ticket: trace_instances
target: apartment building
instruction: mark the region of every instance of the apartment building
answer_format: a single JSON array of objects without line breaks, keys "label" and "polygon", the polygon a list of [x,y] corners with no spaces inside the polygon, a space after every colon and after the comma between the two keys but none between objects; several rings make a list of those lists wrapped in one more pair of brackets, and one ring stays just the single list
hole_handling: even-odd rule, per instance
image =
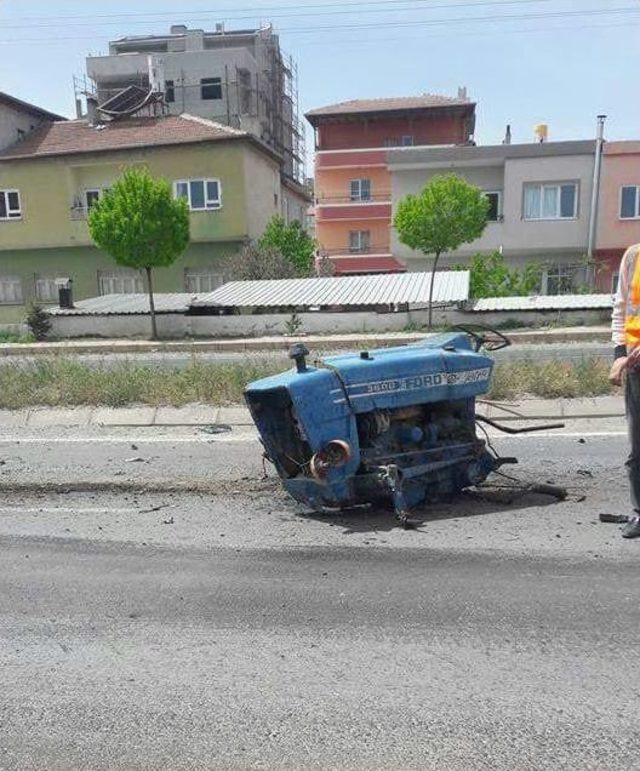
[{"label": "apartment building", "polygon": [[468,99],[464,89],[460,89],[457,98],[429,95],[410,97],[348,101],[312,110],[305,115],[315,131],[315,230],[321,253],[332,259],[337,274],[395,272],[407,269],[392,250],[392,194],[391,173],[388,163],[390,147],[423,147],[435,145],[465,145],[471,141],[475,126],[475,104]]},{"label": "apartment building", "polygon": [[[593,285],[593,269],[586,260],[587,252],[596,141],[572,141],[437,148],[394,148],[386,151],[386,164],[390,174],[392,210],[407,193],[418,193],[435,174],[454,173],[482,189],[490,200],[490,220],[481,238],[444,257],[441,264],[445,268],[463,262],[475,253],[500,250],[509,264],[520,266],[533,262],[541,264],[544,270],[540,291],[545,295],[580,291]],[[391,253],[411,270],[424,270],[430,263],[427,258],[403,245],[394,230],[391,241]]]},{"label": "apartment building", "polygon": [[97,102],[99,115],[109,117],[125,109],[132,110],[139,106],[150,114],[161,112],[175,115],[186,113],[203,117],[251,133],[274,150],[281,157],[283,174],[299,183],[303,183],[304,165],[304,130],[298,115],[297,74],[296,63],[282,55],[278,37],[269,25],[258,29],[228,30],[219,23],[213,32],[175,24],[165,35],[129,36],[110,42],[108,56],[88,56],[86,67],[90,81],[78,87],[77,92]]},{"label": "apartment building", "polygon": [[23,101],[0,91],[0,150],[5,148],[23,139],[31,132],[46,122],[55,121],[62,121],[66,118],[41,108]]},{"label": "apartment building", "polygon": [[0,323],[23,319],[25,303],[33,299],[44,304],[57,301],[56,277],[72,277],[76,299],[103,294],[144,291],[141,275],[136,271],[119,268],[109,256],[94,248],[87,225],[88,210],[128,167],[145,166],[152,175],[168,179],[175,194],[187,199],[191,213],[191,242],[184,255],[172,266],[157,271],[156,290],[163,292],[206,292],[222,283],[223,261],[247,239],[259,237],[270,218],[281,211],[283,196],[293,200],[302,212],[307,204],[306,196],[295,198],[296,193],[283,185],[279,155],[251,134],[196,117],[184,115],[149,118],[130,118],[95,126],[85,120],[48,123],[0,153]]},{"label": "apartment building", "polygon": [[627,247],[640,242],[640,141],[619,141],[605,143],[602,161],[602,170],[598,216],[596,260],[596,286],[600,292],[616,291],[620,261]]}]

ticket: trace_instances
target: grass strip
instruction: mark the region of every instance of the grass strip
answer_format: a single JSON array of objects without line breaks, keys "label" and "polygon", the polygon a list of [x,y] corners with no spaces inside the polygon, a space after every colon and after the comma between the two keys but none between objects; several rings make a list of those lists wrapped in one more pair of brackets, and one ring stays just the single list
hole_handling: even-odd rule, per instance
[{"label": "grass strip", "polygon": [[[201,363],[196,359],[182,370],[137,365],[133,360],[111,367],[90,367],[65,357],[50,357],[33,363],[7,363],[0,366],[0,408],[17,409],[35,406],[96,406],[119,407],[135,404],[179,406],[192,403],[227,405],[242,402],[243,389],[248,382],[283,371],[283,360],[248,360],[238,363]],[[528,395],[544,398],[592,397],[614,392],[607,379],[609,365],[601,359],[586,359],[572,362],[560,361],[498,363],[495,368],[489,398],[498,399],[518,398]]]}]

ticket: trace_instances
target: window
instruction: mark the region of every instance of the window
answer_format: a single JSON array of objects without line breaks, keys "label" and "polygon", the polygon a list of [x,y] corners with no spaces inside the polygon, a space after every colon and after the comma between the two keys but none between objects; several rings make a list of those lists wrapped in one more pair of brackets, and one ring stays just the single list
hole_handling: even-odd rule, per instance
[{"label": "window", "polygon": [[101,189],[89,189],[85,191],[85,199],[84,203],[86,212],[88,213],[92,207],[99,199],[102,193]]},{"label": "window", "polygon": [[350,180],[350,200],[355,201],[367,201],[371,199],[371,184],[370,179],[361,179]]},{"label": "window", "polygon": [[502,219],[502,192],[485,192],[485,195],[489,201],[489,210],[487,218],[489,222],[495,222]]},{"label": "window", "polygon": [[144,282],[141,274],[137,271],[133,270],[122,269],[115,271],[108,272],[98,271],[99,295],[141,293],[145,292]]},{"label": "window", "polygon": [[383,145],[386,147],[413,146],[414,144],[414,139],[413,135],[403,135],[400,137],[389,137],[383,140]]},{"label": "window", "polygon": [[0,220],[19,219],[22,215],[19,191],[15,190],[0,190]]},{"label": "window", "polygon": [[370,231],[350,231],[349,236],[349,251],[352,253],[365,253],[369,251],[370,247]]},{"label": "window", "polygon": [[525,185],[524,192],[524,207],[523,216],[525,220],[574,219],[577,215],[577,183],[563,183],[561,184],[545,184]]},{"label": "window", "polygon": [[20,277],[14,276],[0,276],[0,304],[22,304],[23,298],[22,283]]},{"label": "window", "polygon": [[199,268],[193,269],[187,268],[185,271],[185,287],[187,292],[192,293],[205,293],[212,292],[224,283],[222,274],[211,269],[205,268]]},{"label": "window", "polygon": [[165,103],[175,103],[175,85],[174,80],[165,80]]},{"label": "window", "polygon": [[611,291],[612,295],[616,295],[618,290],[619,278],[619,272],[617,271],[612,274],[611,281]]},{"label": "window", "polygon": [[199,211],[217,209],[221,208],[221,188],[219,180],[211,179],[201,179],[199,180],[182,180],[174,182],[174,192],[176,197],[182,197],[186,199],[189,205],[190,211]]},{"label": "window", "polygon": [[624,186],[621,188],[620,201],[620,219],[635,219],[640,218],[640,186]]},{"label": "window", "polygon": [[201,79],[201,100],[217,100],[222,99],[222,87],[221,78],[217,77],[215,78],[205,78]]},{"label": "window", "polygon": [[36,275],[35,280],[35,296],[38,301],[45,302],[57,302],[59,296],[58,287],[56,283],[55,278]]},{"label": "window", "polygon": [[552,295],[574,294],[582,290],[589,285],[589,269],[583,264],[557,264],[549,267],[545,272],[543,279],[543,294]]}]

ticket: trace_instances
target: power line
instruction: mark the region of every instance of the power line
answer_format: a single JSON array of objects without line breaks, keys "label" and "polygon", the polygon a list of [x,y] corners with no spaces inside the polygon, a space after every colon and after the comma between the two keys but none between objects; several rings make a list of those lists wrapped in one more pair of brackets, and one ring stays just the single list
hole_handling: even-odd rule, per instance
[{"label": "power line", "polygon": [[[347,43],[350,47],[355,46],[377,45],[391,43],[399,43],[418,42],[428,39],[449,37],[451,33],[444,31],[426,33],[419,36],[407,36],[391,38],[387,37],[363,37],[342,38],[334,40],[303,40],[301,45],[305,48],[312,46],[343,46]],[[626,28],[635,28],[640,26],[640,22],[627,22],[605,24],[593,24],[573,25],[569,28],[565,26],[551,26],[519,28],[502,31],[501,35],[521,34],[545,32],[569,32],[597,29]],[[456,37],[469,36],[474,37],[492,35],[493,31],[485,29],[481,30],[461,30],[456,32]]]},{"label": "power line", "polygon": [[277,31],[302,34],[347,29],[360,29],[393,28],[413,26],[437,26],[466,23],[493,23],[497,22],[531,20],[558,18],[572,18],[584,16],[596,16],[630,14],[640,14],[640,7],[624,7],[612,9],[600,9],[588,11],[561,11],[546,13],[514,14],[500,15],[494,14],[486,16],[466,17],[454,17],[431,20],[417,20],[398,22],[376,22],[357,24],[306,27],[282,27]]},{"label": "power line", "polygon": [[[555,0],[477,0],[477,2],[455,2],[431,5],[427,8],[418,7],[414,5],[407,6],[406,3],[424,2],[424,0],[374,0],[374,5],[386,7],[363,8],[359,6],[373,4],[367,2],[341,4],[340,10],[320,11],[298,11],[286,13],[269,13],[269,19],[278,18],[293,18],[347,15],[358,14],[362,15],[386,13],[411,12],[426,10],[436,10],[465,8],[469,9],[492,6],[521,6],[527,4],[538,4],[552,2]],[[68,28],[108,26],[121,25],[122,20],[115,21],[91,21],[68,24],[65,20],[58,23],[41,23],[3,24],[4,29],[43,28],[54,28],[60,26]],[[191,19],[191,23],[206,22],[215,18],[216,21],[252,21],[257,18],[255,13],[249,16],[240,16],[234,15],[221,17],[220,12],[216,12],[215,17],[212,13]],[[157,23],[158,19],[146,20],[127,21],[127,26],[138,25],[148,25]],[[400,3],[406,4],[400,8],[395,6]],[[394,6],[392,9],[388,7],[392,2]],[[321,6],[325,9],[330,6]]]},{"label": "power line", "polygon": [[[599,9],[587,11],[559,11],[547,13],[511,14],[494,14],[483,16],[448,17],[437,19],[416,19],[409,21],[394,22],[390,21],[320,26],[294,27],[286,27],[277,29],[280,33],[313,34],[328,32],[356,30],[367,30],[415,27],[443,27],[448,25],[499,23],[519,21],[534,21],[550,19],[571,19],[583,17],[600,17],[609,15],[640,14],[640,7],[627,7],[608,9]],[[54,39],[46,38],[14,38],[10,40],[0,40],[0,44],[25,43],[46,43],[62,41],[95,40],[94,37],[81,38],[77,36],[69,37],[58,37]]]},{"label": "power line", "polygon": [[[168,18],[175,18],[177,12],[146,12],[115,13],[111,14],[88,14],[15,17],[19,20],[23,20],[26,25],[32,26],[35,21],[56,21],[64,22],[69,20],[82,19],[93,22],[97,19],[124,19],[140,17]],[[429,7],[433,7],[434,0],[356,0],[356,2],[336,2],[309,4],[305,4],[306,9],[317,9],[324,10],[334,8],[343,9],[352,7],[356,9],[361,6],[392,6],[409,2],[420,4],[425,4]],[[291,11],[292,5],[277,5],[273,6],[216,9],[209,12],[205,10],[179,10],[181,16],[196,16],[201,17],[205,14],[214,15],[226,14],[233,15],[240,13],[252,13],[251,19],[266,13],[270,15],[272,11]],[[554,0],[510,0],[510,4],[521,4],[531,2],[550,2]],[[483,5],[482,1],[468,5]],[[445,5],[436,7],[449,7]],[[362,9],[364,13],[368,9]]]}]

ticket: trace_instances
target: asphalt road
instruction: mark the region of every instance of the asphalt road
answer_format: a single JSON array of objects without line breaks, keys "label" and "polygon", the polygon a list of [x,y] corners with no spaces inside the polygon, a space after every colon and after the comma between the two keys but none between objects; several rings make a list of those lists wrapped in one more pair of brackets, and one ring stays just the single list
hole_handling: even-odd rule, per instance
[{"label": "asphalt road", "polygon": [[[364,512],[334,518],[311,515],[288,501],[274,479],[256,480],[260,454],[251,433],[206,439],[192,432],[40,433],[1,436],[0,567],[0,769],[364,769],[640,769],[637,723],[640,677],[636,645],[640,623],[638,543],[621,540],[615,526],[597,523],[598,511],[627,510],[621,460],[627,444],[619,421],[572,424],[562,435],[495,440],[500,452],[520,455],[522,466],[512,471],[523,479],[552,479],[570,486],[570,498],[561,504],[544,497],[489,489],[428,510],[418,531],[399,530],[386,512]],[[100,479],[127,485],[140,473],[149,491],[57,492],[51,483]],[[214,479],[209,493],[194,494],[158,489],[170,474],[187,484]],[[36,477],[47,485],[39,492],[21,489]]]}]

